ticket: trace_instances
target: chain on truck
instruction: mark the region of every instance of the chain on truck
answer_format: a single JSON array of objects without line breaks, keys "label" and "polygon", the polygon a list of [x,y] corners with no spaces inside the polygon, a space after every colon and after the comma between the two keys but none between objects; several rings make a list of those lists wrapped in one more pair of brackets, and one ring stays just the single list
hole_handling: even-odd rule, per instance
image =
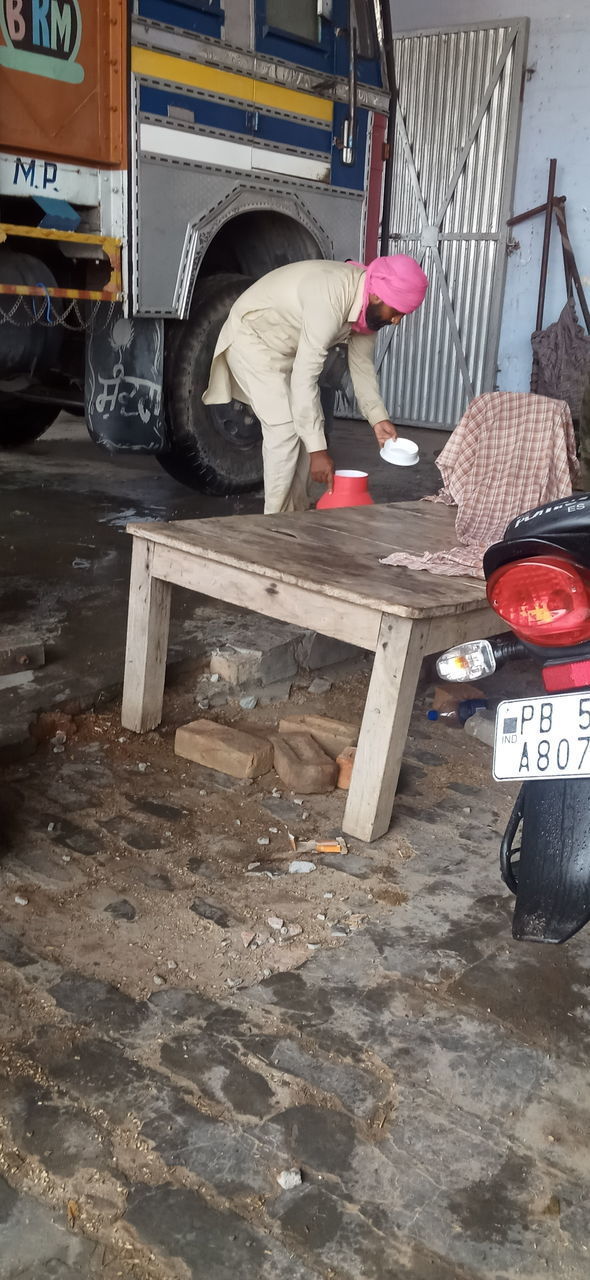
[{"label": "chain on truck", "polygon": [[[232,303],[251,281],[285,263],[308,258],[364,259],[375,256],[390,179],[387,166],[391,35],[389,5],[378,0],[138,0],[130,13],[125,0],[0,0],[0,447],[13,449],[43,434],[62,409],[84,415],[92,438],[110,451],[151,452],[175,479],[208,492],[225,493],[256,487],[262,479],[261,428],[249,409],[241,403],[205,408],[202,401],[216,338]],[[335,379],[326,368],[324,399],[329,404]]]}]

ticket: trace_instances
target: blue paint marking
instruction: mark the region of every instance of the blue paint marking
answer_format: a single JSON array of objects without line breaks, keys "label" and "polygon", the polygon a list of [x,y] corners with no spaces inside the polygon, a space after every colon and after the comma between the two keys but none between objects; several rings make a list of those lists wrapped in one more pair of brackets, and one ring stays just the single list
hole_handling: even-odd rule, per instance
[{"label": "blue paint marking", "polygon": [[162,90],[146,85],[140,85],[140,111],[170,119],[168,112],[169,106],[192,112],[196,123],[212,128],[244,134],[251,132],[249,120],[250,110],[244,107],[233,106],[166,90]]},{"label": "blue paint marking", "polygon": [[140,111],[169,120],[168,107],[174,107],[193,113],[195,124],[252,137],[254,141],[267,141],[301,149],[329,154],[331,149],[332,136],[329,128],[313,127],[266,114],[259,110],[234,106],[147,86],[140,85]]},{"label": "blue paint marking", "polygon": [[74,231],[78,228],[81,218],[77,211],[66,201],[37,195],[33,197],[36,203],[42,210],[45,215],[39,225],[43,228]]},{"label": "blue paint marking", "polygon": [[309,151],[311,150],[329,154],[332,146],[332,135],[331,128],[325,129],[302,125],[295,122],[267,115],[257,110],[254,138],[300,148]]},{"label": "blue paint marking", "polygon": [[218,3],[209,4],[206,0],[185,0],[181,2],[174,0],[139,0],[139,15],[149,19],[214,38],[221,38],[224,12]]},{"label": "blue paint marking", "polygon": [[[350,166],[342,163],[342,154],[340,149],[334,146],[332,157],[331,181],[333,186],[355,190],[363,191],[365,186],[365,178],[368,114],[367,110],[359,110],[357,117],[356,137],[354,141],[354,164]],[[344,121],[347,115],[347,105],[338,103],[334,110],[334,138],[341,138],[342,134]]]}]

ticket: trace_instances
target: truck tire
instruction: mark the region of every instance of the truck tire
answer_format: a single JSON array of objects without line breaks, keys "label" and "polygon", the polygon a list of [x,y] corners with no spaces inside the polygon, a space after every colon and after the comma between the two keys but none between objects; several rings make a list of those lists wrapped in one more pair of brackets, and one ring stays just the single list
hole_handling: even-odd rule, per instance
[{"label": "truck tire", "polygon": [[33,403],[13,397],[0,396],[0,449],[14,449],[24,446],[44,434],[56,419],[61,411],[61,407],[51,403]]},{"label": "truck tire", "polygon": [[237,493],[259,488],[263,478],[261,428],[250,408],[234,400],[230,405],[204,406],[201,397],[208,384],[212,357],[219,333],[235,300],[253,281],[242,275],[221,274],[208,277],[196,285],[189,320],[183,323],[181,336],[178,329],[168,348],[165,372],[165,404],[171,444],[168,451],[157,456],[161,466],[176,480],[194,489],[216,495]]}]

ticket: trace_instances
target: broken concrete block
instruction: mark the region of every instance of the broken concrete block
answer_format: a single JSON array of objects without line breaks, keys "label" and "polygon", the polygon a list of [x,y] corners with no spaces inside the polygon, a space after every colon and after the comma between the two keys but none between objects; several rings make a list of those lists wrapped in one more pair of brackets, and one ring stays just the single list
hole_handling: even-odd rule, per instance
[{"label": "broken concrete block", "polygon": [[325,752],[335,760],[346,748],[357,744],[359,733],[359,725],[351,722],[343,722],[327,717],[310,715],[298,715],[282,719],[279,723],[279,730],[280,734],[305,733],[310,734]]},{"label": "broken concrete block", "polygon": [[290,635],[287,639],[279,638],[270,633],[268,644],[257,647],[242,646],[237,644],[224,646],[212,654],[210,662],[210,670],[213,675],[218,675],[231,686],[236,687],[253,684],[265,685],[285,680],[294,675],[297,670],[297,661],[295,655],[294,640]]},{"label": "broken concrete block", "polygon": [[291,1190],[300,1185],[303,1180],[301,1170],[296,1168],[286,1170],[282,1170],[277,1176],[277,1181],[284,1190]]},{"label": "broken concrete block", "polygon": [[288,733],[274,736],[274,764],[279,777],[288,788],[302,794],[321,794],[333,790],[336,784],[338,769],[336,763],[322,748],[311,734],[303,732]]},{"label": "broken concrete block", "polygon": [[312,670],[316,670],[322,667],[336,664],[355,657],[360,657],[364,651],[337,639],[320,634],[314,631],[308,631],[296,642],[295,651],[297,660],[300,667]]},{"label": "broken concrete block", "polygon": [[204,720],[197,720],[178,728],[175,738],[175,750],[176,754],[212,769],[239,778],[253,778],[268,772],[273,767],[273,748],[270,742],[262,737]]},{"label": "broken concrete block", "polygon": [[219,649],[212,654],[210,662],[210,671],[212,675],[218,676],[232,686],[237,686],[256,679],[260,665],[261,656],[260,651],[239,648],[229,645]]},{"label": "broken concrete block", "polygon": [[337,756],[336,762],[339,769],[337,784],[339,789],[349,790],[356,753],[356,746],[350,746]]}]

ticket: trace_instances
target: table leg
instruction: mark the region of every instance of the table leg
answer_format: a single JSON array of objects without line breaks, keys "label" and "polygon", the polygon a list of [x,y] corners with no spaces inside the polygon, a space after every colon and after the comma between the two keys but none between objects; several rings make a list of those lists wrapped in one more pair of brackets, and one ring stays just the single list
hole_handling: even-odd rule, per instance
[{"label": "table leg", "polygon": [[426,621],[407,619],[383,614],[343,823],[345,833],[367,842],[377,839],[389,829],[395,793],[422,661],[425,653],[430,623]]},{"label": "table leg", "polygon": [[161,722],[168,641],[170,610],[171,584],[152,576],[154,544],[135,536],[133,542],[122,710],[122,723],[125,728],[141,733],[156,727]]}]

